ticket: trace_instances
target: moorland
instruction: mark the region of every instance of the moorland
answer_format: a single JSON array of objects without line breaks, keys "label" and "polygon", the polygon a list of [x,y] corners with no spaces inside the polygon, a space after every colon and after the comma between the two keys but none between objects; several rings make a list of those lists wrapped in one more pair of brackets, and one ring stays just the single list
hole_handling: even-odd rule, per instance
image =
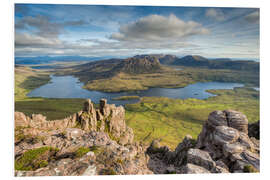
[{"label": "moorland", "polygon": [[[73,113],[78,112],[84,99],[76,99],[68,98],[64,99],[44,98],[39,97],[35,98],[26,97],[28,92],[50,81],[50,74],[63,75],[72,75],[79,78],[84,84],[85,89],[109,92],[132,91],[144,90],[153,87],[165,87],[170,88],[183,87],[191,83],[214,81],[243,83],[245,87],[228,90],[209,90],[209,92],[218,95],[204,100],[194,99],[171,99],[163,97],[142,97],[138,103],[125,105],[126,113],[126,120],[128,125],[133,128],[136,140],[150,143],[153,139],[160,138],[162,143],[170,147],[175,147],[179,141],[183,139],[186,134],[191,134],[194,138],[198,135],[204,122],[210,112],[215,110],[232,109],[240,111],[247,115],[249,122],[254,122],[259,120],[259,91],[255,91],[253,87],[259,87],[259,63],[251,61],[235,61],[228,59],[223,59],[209,60],[200,56],[189,56],[181,58],[170,55],[141,55],[130,58],[102,60],[92,62],[72,63],[58,63],[57,66],[52,66],[48,69],[44,68],[36,69],[24,66],[15,66],[15,111],[23,112],[27,115],[36,114],[42,114],[46,116],[48,120],[60,119],[68,116]],[[138,97],[118,97],[123,99],[134,98]]]}]

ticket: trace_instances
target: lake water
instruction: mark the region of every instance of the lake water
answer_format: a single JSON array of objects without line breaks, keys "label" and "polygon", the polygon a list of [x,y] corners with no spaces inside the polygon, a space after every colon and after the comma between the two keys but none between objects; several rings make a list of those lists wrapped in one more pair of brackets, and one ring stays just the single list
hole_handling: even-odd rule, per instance
[{"label": "lake water", "polygon": [[150,97],[157,96],[172,98],[177,99],[186,99],[188,98],[205,99],[216,95],[206,92],[206,90],[213,89],[232,89],[236,87],[243,87],[243,84],[235,83],[211,82],[200,82],[193,84],[187,86],[183,88],[151,88],[147,90],[129,92],[109,93],[97,91],[93,91],[87,90],[82,88],[83,83],[79,82],[78,78],[71,76],[51,76],[51,81],[47,84],[35,89],[26,95],[32,97],[57,98],[90,98],[93,102],[98,103],[101,98],[106,98],[110,104],[111,103],[118,105],[122,105],[127,104],[134,103],[138,102],[138,99],[126,100],[112,100],[112,98],[123,96],[139,96],[141,97],[146,96]]}]

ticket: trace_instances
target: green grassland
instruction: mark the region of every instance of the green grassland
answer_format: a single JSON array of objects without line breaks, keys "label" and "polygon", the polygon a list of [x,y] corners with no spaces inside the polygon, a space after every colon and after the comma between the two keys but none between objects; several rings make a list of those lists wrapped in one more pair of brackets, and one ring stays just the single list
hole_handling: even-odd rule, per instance
[{"label": "green grassland", "polygon": [[126,105],[126,120],[128,125],[133,128],[135,135],[135,140],[142,141],[149,143],[156,138],[162,138],[162,144],[167,145],[172,148],[175,148],[180,141],[188,134],[190,134],[196,139],[201,130],[204,122],[208,118],[209,113],[215,110],[220,110],[231,109],[243,112],[248,118],[251,123],[259,120],[259,92],[249,88],[236,88],[233,90],[212,90],[208,91],[219,95],[205,100],[191,99],[182,100],[180,99],[172,99],[160,97],[143,97],[139,103],[135,104]]},{"label": "green grassland", "polygon": [[15,101],[22,100],[28,97],[25,95],[30,92],[32,90],[36,88],[49,82],[50,79],[49,74],[43,71],[34,70],[28,67],[16,67],[15,70]]},{"label": "green grassland", "polygon": [[30,68],[26,67],[16,67],[15,70],[15,111],[23,112],[29,116],[32,114],[42,114],[46,116],[48,120],[61,119],[81,110],[84,99],[66,99],[44,98],[30,98],[26,96],[27,93],[36,88],[49,82],[50,78],[48,72],[39,70],[34,70]]},{"label": "green grassland", "polygon": [[[179,99],[172,99],[160,97],[147,97],[141,98],[140,102],[135,104],[126,105],[126,120],[128,125],[133,128],[135,135],[135,140],[143,141],[148,143],[155,138],[161,138],[163,143],[173,148],[183,139],[186,134],[191,134],[195,139],[201,130],[203,124],[209,113],[215,110],[234,109],[242,112],[247,115],[250,123],[259,120],[259,92],[246,87],[244,88],[236,88],[233,90],[210,90],[208,91],[217,95],[206,100],[190,99],[183,100]],[[26,113],[28,115],[40,113],[46,116],[48,120],[61,119],[81,110],[84,99],[63,99],[41,98],[30,98],[25,95],[33,89],[45,84],[50,80],[48,72],[37,70],[33,70],[29,68],[19,68],[15,67],[15,110]],[[179,85],[186,83],[194,82],[198,80],[202,81],[209,81],[214,80],[236,82],[242,82],[246,84],[255,85],[258,75],[250,75],[246,72],[239,73],[229,70],[211,70],[203,69],[189,68],[182,71],[181,69],[179,72],[173,71],[170,75],[166,76],[162,80],[162,75],[158,74],[144,74],[132,77],[121,77],[122,81],[140,82],[137,84],[146,84],[151,87],[159,85],[156,81],[161,78],[160,82],[166,82],[169,87],[171,85],[165,81],[170,82],[180,81]],[[178,73],[185,73],[181,81]],[[147,79],[142,80],[143,76]],[[223,75],[227,72],[227,76]],[[171,78],[176,76],[176,79]],[[105,86],[110,86],[110,84]]]},{"label": "green grassland", "polygon": [[165,67],[166,70],[161,73],[138,74],[134,74],[120,73],[111,77],[101,78],[96,79],[92,80],[87,79],[87,76],[76,75],[83,80],[85,84],[84,88],[91,90],[95,90],[107,92],[119,92],[124,91],[145,90],[151,87],[177,88],[182,87],[198,82],[216,81],[225,82],[233,82],[244,83],[245,85],[258,86],[259,84],[259,73],[257,72],[252,73],[247,71],[232,70],[224,69],[219,69],[197,68],[190,67],[176,66],[179,67],[183,70],[175,70],[170,67]]},{"label": "green grassland", "polygon": [[119,96],[121,97],[112,98],[112,100],[125,100],[136,99],[140,99],[140,97],[138,96]]}]

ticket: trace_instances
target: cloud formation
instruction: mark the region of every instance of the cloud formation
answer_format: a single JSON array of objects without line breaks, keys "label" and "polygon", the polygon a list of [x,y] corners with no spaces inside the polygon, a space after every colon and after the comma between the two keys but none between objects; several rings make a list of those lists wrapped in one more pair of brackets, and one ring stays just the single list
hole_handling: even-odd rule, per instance
[{"label": "cloud formation", "polygon": [[140,42],[151,41],[159,41],[174,40],[178,40],[195,35],[204,35],[209,33],[209,30],[205,28],[200,24],[196,22],[192,21],[188,21],[186,22],[176,17],[176,16],[172,14],[168,17],[157,15],[152,15],[141,18],[136,21],[120,27],[119,32],[115,33],[111,35],[111,39],[122,41]]},{"label": "cloud formation", "polygon": [[86,24],[86,22],[82,20],[73,21],[55,22],[51,22],[47,16],[45,16],[37,15],[36,17],[28,16],[26,16],[19,20],[18,21],[15,25],[16,30],[21,29],[28,29],[35,28],[36,30],[36,34],[40,35],[38,36],[49,37],[55,37],[57,36],[64,31],[64,27],[69,26],[80,26]]},{"label": "cloud formation", "polygon": [[221,11],[223,10],[211,8],[209,9],[207,9],[205,14],[207,18],[208,17],[212,19],[214,19],[218,21],[223,21],[225,20],[225,16],[223,12]]},{"label": "cloud formation", "polygon": [[259,51],[259,13],[258,9],[244,8],[202,8],[168,7],[120,6],[55,5],[43,5],[27,4],[27,5],[15,5],[15,56],[70,55],[97,56],[131,56],[136,54],[157,53],[171,53],[176,55],[191,54],[195,53],[212,57],[218,57],[223,56],[230,57],[235,56],[258,57]]},{"label": "cloud formation", "polygon": [[250,23],[254,23],[255,24],[259,23],[260,16],[259,11],[255,11],[245,16],[245,20],[249,22]]},{"label": "cloud formation", "polygon": [[26,46],[31,47],[35,47],[37,48],[51,46],[53,47],[58,46],[63,43],[57,38],[50,38],[36,35],[32,34],[24,33],[15,33],[15,46],[18,47],[22,47]]}]

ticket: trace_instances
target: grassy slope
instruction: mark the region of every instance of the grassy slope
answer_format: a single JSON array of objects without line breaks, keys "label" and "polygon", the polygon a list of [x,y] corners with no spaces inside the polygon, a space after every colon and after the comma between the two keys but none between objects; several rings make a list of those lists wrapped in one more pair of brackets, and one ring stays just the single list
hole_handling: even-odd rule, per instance
[{"label": "grassy slope", "polygon": [[15,111],[23,112],[28,115],[35,114],[39,113],[47,116],[47,119],[52,120],[57,119],[61,119],[72,114],[81,110],[84,99],[63,99],[41,98],[30,98],[26,96],[27,93],[36,88],[42,85],[47,83],[50,79],[49,74],[39,70],[34,70],[30,68],[22,67],[15,68]]},{"label": "grassy slope", "polygon": [[96,90],[108,92],[114,92],[136,90],[144,90],[150,87],[166,87],[170,88],[183,87],[189,84],[197,82],[211,81],[230,82],[234,82],[243,83],[247,85],[258,86],[259,78],[259,74],[255,72],[253,73],[246,71],[242,71],[219,69],[196,68],[186,67],[180,67],[183,69],[177,71],[172,68],[166,67],[167,70],[162,73],[141,74],[131,75],[133,74],[120,73],[112,77],[108,78],[93,80],[89,81],[85,79],[85,84],[84,88],[92,90]]},{"label": "grassy slope", "polygon": [[[259,119],[259,93],[253,90],[245,88],[237,88],[233,90],[211,90],[210,92],[220,95],[206,100],[186,99],[188,100],[177,100],[166,98],[142,98],[141,103],[126,106],[126,118],[127,122],[134,130],[136,140],[144,140],[149,143],[154,138],[162,138],[164,144],[174,147],[181,141],[186,134],[190,134],[195,138],[201,130],[202,125],[210,112],[216,110],[233,109],[241,111],[247,115],[251,123]],[[16,67],[15,74],[15,110],[23,112],[30,116],[33,113],[40,113],[47,116],[48,120],[60,119],[65,117],[80,110],[82,105],[83,99],[57,99],[35,98],[30,98],[26,97],[27,92],[43,84],[47,83],[49,79],[48,74],[38,71],[34,71],[30,69],[23,69],[19,70]],[[213,72],[210,72],[208,77],[220,77]],[[202,71],[196,71],[198,73],[190,73],[198,76]],[[151,75],[143,75],[147,77]],[[152,83],[151,80],[147,79]]]},{"label": "grassy slope", "polygon": [[155,138],[161,138],[163,143],[173,148],[183,139],[186,134],[189,134],[196,138],[200,131],[204,122],[207,118],[209,113],[215,110],[219,110],[232,109],[240,111],[247,115],[250,123],[259,120],[259,93],[254,90],[245,88],[237,88],[233,90],[212,90],[213,93],[219,94],[219,96],[213,97],[206,100],[188,99],[185,100],[164,98],[150,98],[146,97],[142,99],[140,103],[129,105],[126,106],[126,120],[128,125],[133,128],[135,135],[135,139],[138,140],[148,142]]},{"label": "grassy slope", "polygon": [[16,67],[15,70],[15,101],[22,100],[26,98],[27,98],[26,95],[28,93],[32,90],[40,86],[49,82],[50,78],[48,74],[41,71],[37,71],[27,67]]}]

